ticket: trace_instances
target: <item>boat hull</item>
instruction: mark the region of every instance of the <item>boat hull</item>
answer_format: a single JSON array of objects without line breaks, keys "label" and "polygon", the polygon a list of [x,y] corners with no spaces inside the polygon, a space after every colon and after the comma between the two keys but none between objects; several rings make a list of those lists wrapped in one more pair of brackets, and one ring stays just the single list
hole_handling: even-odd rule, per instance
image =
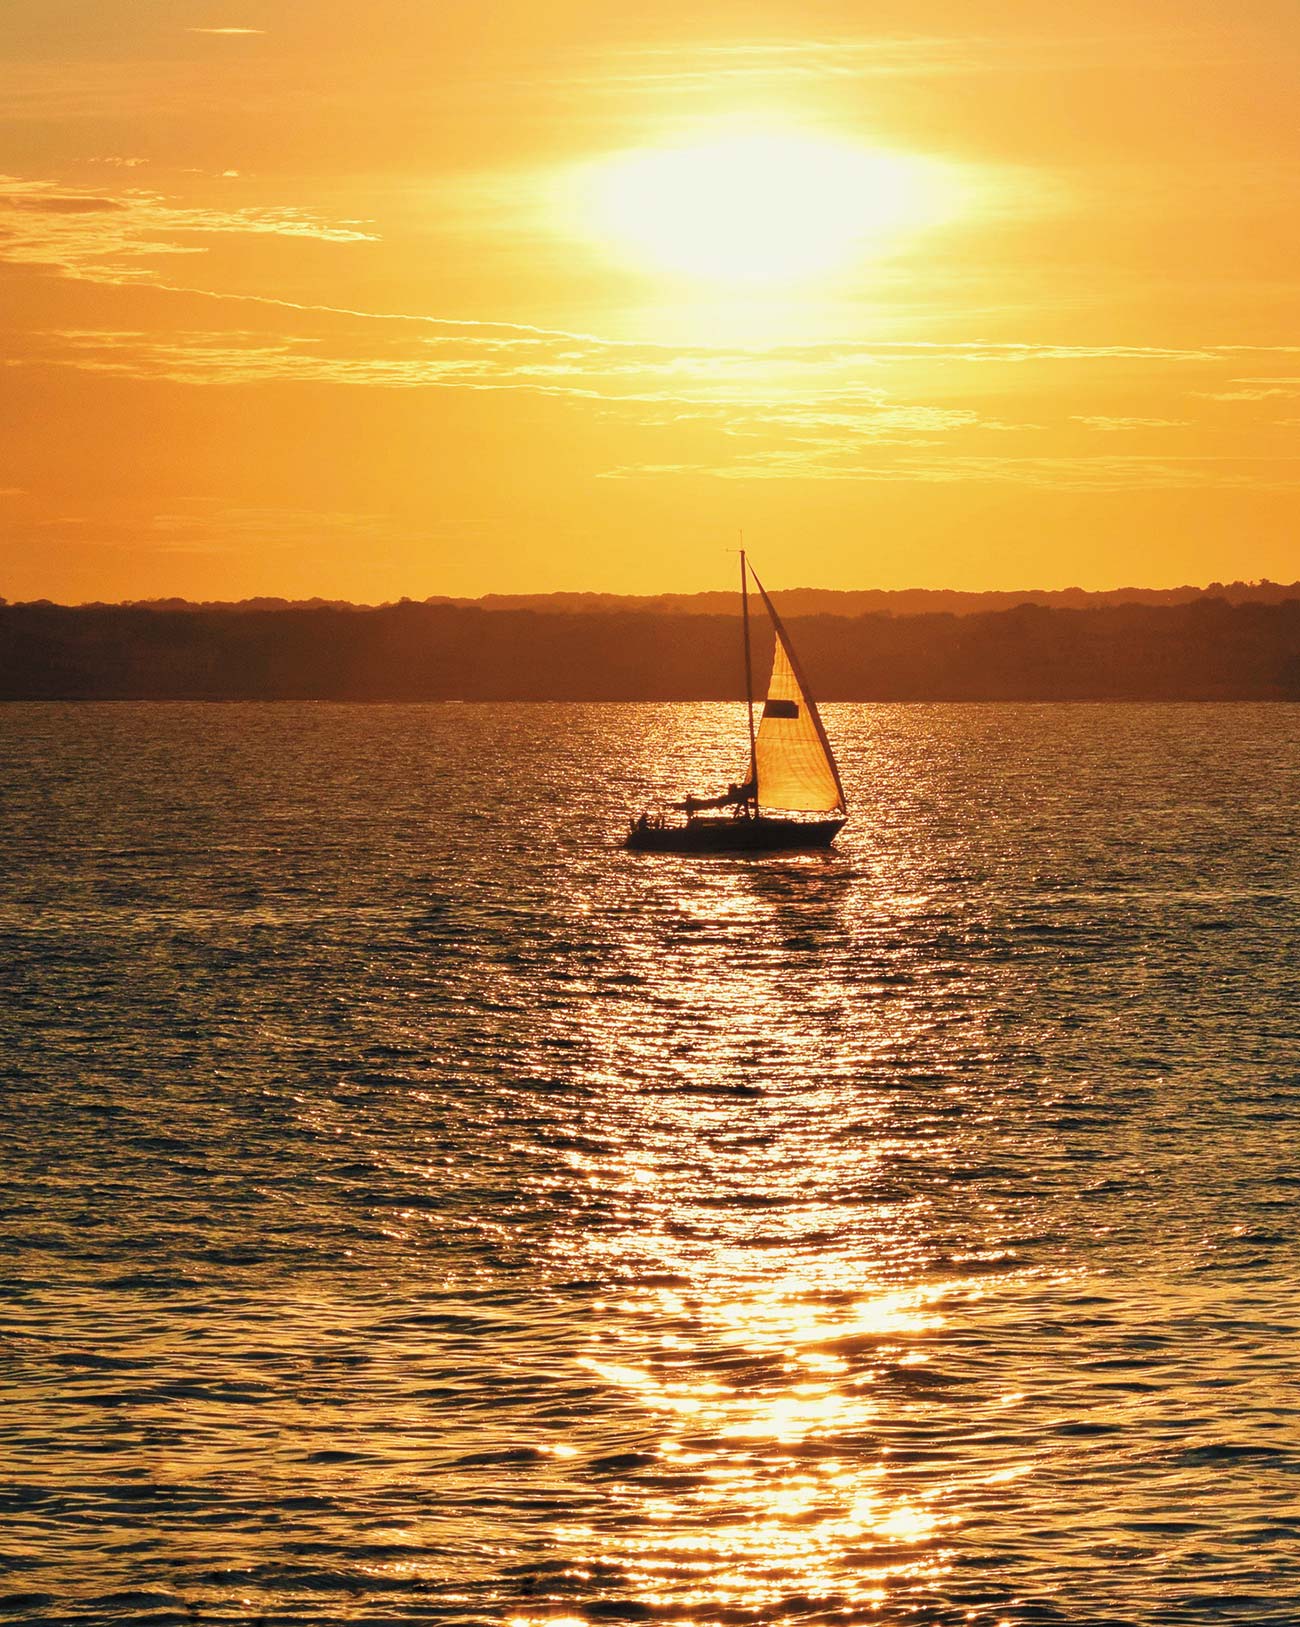
[{"label": "boat hull", "polygon": [[697,819],[677,826],[633,826],[625,845],[633,851],[681,854],[794,851],[826,849],[846,822],[841,818],[818,820],[799,820],[764,817],[749,819],[748,818]]}]

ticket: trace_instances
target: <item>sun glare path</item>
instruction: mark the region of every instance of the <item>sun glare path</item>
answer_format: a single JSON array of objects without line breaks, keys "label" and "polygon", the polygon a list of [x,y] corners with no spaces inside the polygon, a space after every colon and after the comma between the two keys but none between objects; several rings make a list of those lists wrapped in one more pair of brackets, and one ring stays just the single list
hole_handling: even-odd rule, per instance
[{"label": "sun glare path", "polygon": [[643,268],[715,283],[756,286],[790,284],[843,271],[856,261],[889,253],[908,232],[937,224],[958,212],[958,191],[950,169],[937,160],[875,149],[827,135],[777,130],[753,130],[696,141],[624,151],[585,167],[577,181],[577,209],[584,231]]}]

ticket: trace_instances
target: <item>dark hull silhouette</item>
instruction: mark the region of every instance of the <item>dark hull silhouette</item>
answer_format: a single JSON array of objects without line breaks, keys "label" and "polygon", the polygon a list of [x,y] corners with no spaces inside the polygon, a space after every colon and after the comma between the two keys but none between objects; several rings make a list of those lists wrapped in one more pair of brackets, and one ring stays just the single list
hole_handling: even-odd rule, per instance
[{"label": "dark hull silhouette", "polygon": [[635,851],[688,854],[814,850],[828,848],[845,822],[840,816],[823,820],[800,820],[762,816],[754,818],[697,818],[680,825],[633,825],[625,845]]}]

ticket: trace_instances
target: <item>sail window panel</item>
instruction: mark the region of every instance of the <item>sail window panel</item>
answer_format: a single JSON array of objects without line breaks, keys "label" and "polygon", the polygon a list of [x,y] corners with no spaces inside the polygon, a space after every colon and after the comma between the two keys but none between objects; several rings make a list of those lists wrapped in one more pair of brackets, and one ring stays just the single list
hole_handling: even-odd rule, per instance
[{"label": "sail window panel", "polygon": [[829,812],[841,808],[841,793],[807,700],[798,682],[783,637],[778,629],[775,644],[772,675],[756,738],[756,755],[758,802],[763,806],[790,811]]}]

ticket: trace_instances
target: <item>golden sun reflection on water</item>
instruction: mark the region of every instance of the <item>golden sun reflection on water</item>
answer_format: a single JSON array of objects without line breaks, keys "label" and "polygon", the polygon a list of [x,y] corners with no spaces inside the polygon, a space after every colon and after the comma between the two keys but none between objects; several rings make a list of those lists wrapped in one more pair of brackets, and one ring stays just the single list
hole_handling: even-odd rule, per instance
[{"label": "golden sun reflection on water", "polygon": [[897,1059],[913,1053],[957,1062],[981,1041],[967,969],[960,1008],[944,999],[952,976],[941,958],[912,956],[906,924],[927,922],[930,894],[877,874],[868,893],[854,864],[843,855],[724,866],[642,867],[635,880],[657,929],[623,937],[606,974],[621,991],[592,1037],[591,1072],[601,1089],[586,1118],[587,1143],[564,1154],[570,1177],[615,1199],[618,1223],[589,1232],[578,1247],[586,1276],[618,1287],[597,1299],[577,1364],[599,1388],[601,1410],[618,1418],[625,1451],[604,1454],[600,1517],[564,1525],[557,1539],[570,1575],[611,1578],[639,1607],[684,1623],[768,1619],[778,1610],[877,1611],[884,1600],[934,1584],[952,1563],[946,1536],[961,1522],[961,1491],[974,1465],[930,1463],[920,1442],[947,1377],[931,1370],[954,1304],[977,1297],[955,1253],[942,1254],[907,1171],[914,1158],[963,1157],[952,1130],[963,1112],[959,1071],[946,1082],[952,1104],[909,1119],[899,1115]]},{"label": "golden sun reflection on water", "polygon": [[[590,1372],[618,1391],[640,1421],[644,1447],[657,1458],[665,1485],[640,1502],[636,1527],[620,1537],[590,1526],[566,1531],[565,1541],[592,1550],[599,1564],[635,1576],[640,1600],[655,1607],[766,1610],[794,1592],[866,1606],[887,1596],[890,1579],[936,1573],[946,1561],[937,1539],[952,1519],[933,1490],[915,1493],[891,1467],[888,1449],[865,1450],[882,1406],[873,1366],[858,1359],[868,1346],[872,1361],[894,1369],[921,1364],[926,1354],[912,1343],[940,1331],[945,1319],[935,1307],[950,1291],[945,1285],[862,1293],[841,1306],[825,1304],[825,1284],[790,1273],[770,1285],[746,1284],[744,1250],[718,1250],[709,1276],[697,1276],[688,1295],[673,1289],[631,1294],[617,1307],[613,1326],[592,1332],[593,1352],[581,1359]],[[691,1325],[694,1336],[665,1335],[649,1361],[636,1365],[616,1361],[605,1350],[644,1342],[629,1324]]]}]

